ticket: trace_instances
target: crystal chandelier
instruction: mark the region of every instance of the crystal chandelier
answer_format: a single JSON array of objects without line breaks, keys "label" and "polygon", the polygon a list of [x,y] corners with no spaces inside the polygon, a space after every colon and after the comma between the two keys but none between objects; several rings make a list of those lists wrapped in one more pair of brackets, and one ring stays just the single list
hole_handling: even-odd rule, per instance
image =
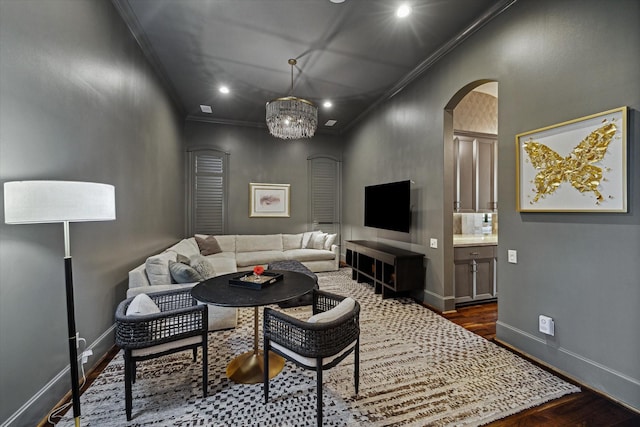
[{"label": "crystal chandelier", "polygon": [[[292,139],[309,138],[314,135],[317,125],[317,107],[310,101],[292,96],[278,98],[270,101],[266,105],[266,121],[270,134],[277,138],[284,139]],[[291,86],[290,93],[293,89],[293,68],[298,62],[294,59],[289,59],[288,62],[291,66]]]}]

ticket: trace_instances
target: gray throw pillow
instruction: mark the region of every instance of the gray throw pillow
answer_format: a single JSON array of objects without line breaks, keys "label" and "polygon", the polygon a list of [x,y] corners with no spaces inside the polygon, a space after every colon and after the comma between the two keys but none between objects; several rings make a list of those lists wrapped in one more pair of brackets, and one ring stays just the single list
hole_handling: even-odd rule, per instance
[{"label": "gray throw pillow", "polygon": [[214,269],[212,265],[204,256],[200,255],[194,255],[190,257],[190,266],[200,274],[203,280],[209,279],[215,275]]},{"label": "gray throw pillow", "polygon": [[201,255],[205,256],[220,253],[223,251],[214,236],[209,236],[205,239],[195,236],[196,241],[200,250]]},{"label": "gray throw pillow", "polygon": [[190,264],[190,260],[189,257],[179,253],[178,252],[176,261],[179,263],[185,264],[188,265]]},{"label": "gray throw pillow", "polygon": [[169,268],[171,276],[176,283],[190,283],[199,282],[204,280],[202,275],[196,270],[188,265],[179,262],[169,261]]}]

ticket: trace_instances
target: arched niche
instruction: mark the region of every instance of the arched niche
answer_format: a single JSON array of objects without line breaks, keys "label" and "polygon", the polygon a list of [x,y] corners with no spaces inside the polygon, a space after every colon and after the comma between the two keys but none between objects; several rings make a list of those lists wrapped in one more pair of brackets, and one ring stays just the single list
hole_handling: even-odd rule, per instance
[{"label": "arched niche", "polygon": [[454,179],[452,166],[454,159],[453,146],[452,142],[454,137],[454,110],[463,99],[468,94],[486,83],[497,82],[496,80],[488,79],[480,79],[469,83],[458,90],[450,99],[444,108],[443,121],[443,166],[444,175],[443,178],[443,219],[443,240],[442,245],[443,251],[444,273],[444,298],[445,304],[444,311],[455,310],[455,299],[454,279],[453,272],[454,268],[453,231],[453,191]]}]

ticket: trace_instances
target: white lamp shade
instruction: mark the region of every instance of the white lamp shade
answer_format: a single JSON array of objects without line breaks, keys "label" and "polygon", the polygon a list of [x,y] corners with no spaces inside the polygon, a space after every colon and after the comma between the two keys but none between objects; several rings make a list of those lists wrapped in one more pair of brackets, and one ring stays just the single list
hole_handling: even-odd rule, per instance
[{"label": "white lamp shade", "polygon": [[4,194],[5,224],[41,223],[79,222],[115,220],[115,191],[114,186],[108,184],[84,182],[62,181],[16,181],[4,183]]}]

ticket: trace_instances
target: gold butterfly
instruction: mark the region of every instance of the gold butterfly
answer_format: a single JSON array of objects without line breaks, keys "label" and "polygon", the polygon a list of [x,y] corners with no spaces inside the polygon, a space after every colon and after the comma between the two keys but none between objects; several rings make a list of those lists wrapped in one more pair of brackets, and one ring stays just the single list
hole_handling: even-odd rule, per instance
[{"label": "gold butterfly", "polygon": [[540,199],[555,192],[564,181],[568,182],[577,190],[582,193],[593,192],[599,205],[604,199],[598,190],[603,174],[602,168],[592,165],[603,159],[610,143],[617,130],[616,124],[607,123],[592,132],[575,147],[568,156],[564,158],[546,145],[530,140],[522,144],[534,168],[539,171],[534,178],[535,191],[536,195],[531,203],[535,203]]}]

